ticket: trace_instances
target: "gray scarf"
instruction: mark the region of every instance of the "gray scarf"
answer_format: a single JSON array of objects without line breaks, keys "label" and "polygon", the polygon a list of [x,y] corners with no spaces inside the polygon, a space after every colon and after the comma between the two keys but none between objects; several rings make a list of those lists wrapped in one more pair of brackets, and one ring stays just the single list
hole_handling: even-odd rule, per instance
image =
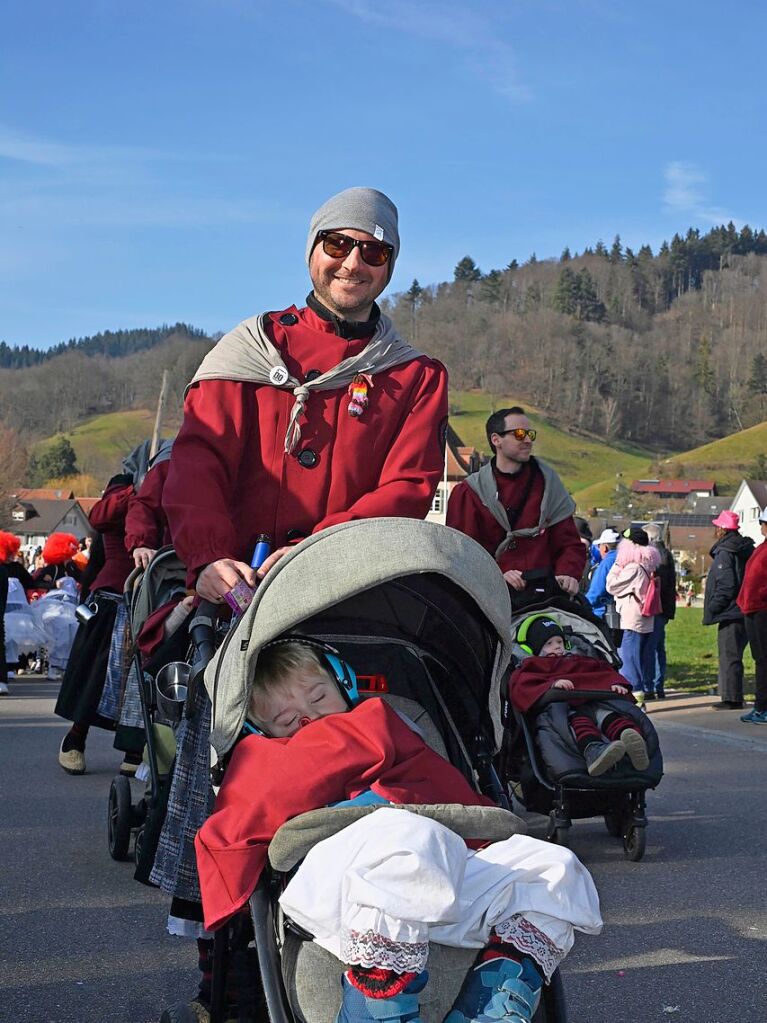
[{"label": "gray scarf", "polygon": [[477,472],[468,476],[465,482],[478,496],[483,504],[506,532],[506,536],[495,552],[496,561],[519,538],[529,538],[537,536],[545,529],[573,515],[576,506],[556,472],[544,462],[535,459],[544,477],[544,490],[541,502],[538,526],[512,530],[505,507],[499,500],[497,483],[494,475],[492,463],[488,462]]},{"label": "gray scarf", "polygon": [[282,389],[291,390],[296,400],[292,408],[284,445],[285,453],[293,453],[300,439],[301,427],[298,421],[304,410],[311,391],[334,390],[347,387],[358,374],[373,374],[416,359],[422,354],[400,337],[389,318],[382,313],[371,339],[360,353],[345,359],[335,367],[312,380],[302,383],[290,375],[277,348],[268,337],[265,328],[268,314],[262,314],[244,321],[223,337],[204,359],[185,392],[197,381],[209,379],[223,379],[269,385]]}]

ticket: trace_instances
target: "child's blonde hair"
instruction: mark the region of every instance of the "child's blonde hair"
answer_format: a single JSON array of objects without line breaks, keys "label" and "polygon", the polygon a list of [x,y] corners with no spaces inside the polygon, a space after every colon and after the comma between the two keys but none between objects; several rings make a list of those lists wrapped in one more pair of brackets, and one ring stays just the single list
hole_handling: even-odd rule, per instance
[{"label": "child's blonde hair", "polygon": [[253,718],[259,719],[258,708],[263,697],[282,689],[300,672],[319,670],[329,676],[331,675],[318,650],[310,645],[296,641],[285,641],[267,645],[259,654],[251,682],[249,704],[249,713]]}]

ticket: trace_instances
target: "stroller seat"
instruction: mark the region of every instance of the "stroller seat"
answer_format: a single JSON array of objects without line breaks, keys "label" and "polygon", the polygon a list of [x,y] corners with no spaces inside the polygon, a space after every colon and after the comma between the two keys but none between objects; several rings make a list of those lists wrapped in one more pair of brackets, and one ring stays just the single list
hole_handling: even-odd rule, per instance
[{"label": "stroller seat", "polygon": [[418,733],[432,750],[447,760],[448,756],[447,749],[443,737],[431,717],[423,706],[415,700],[394,694],[382,694],[378,697],[387,701],[392,708],[408,718],[410,723],[414,724]]}]

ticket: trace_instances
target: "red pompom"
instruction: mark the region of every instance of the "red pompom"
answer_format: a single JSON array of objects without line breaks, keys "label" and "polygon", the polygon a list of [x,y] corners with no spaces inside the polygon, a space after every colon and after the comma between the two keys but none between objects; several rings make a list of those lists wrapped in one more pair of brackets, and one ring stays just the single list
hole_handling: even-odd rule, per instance
[{"label": "red pompom", "polygon": [[46,564],[51,565],[62,564],[72,559],[79,549],[79,542],[74,535],[66,533],[52,533],[47,539],[42,552],[43,558]]},{"label": "red pompom", "polygon": [[0,562],[5,562],[11,560],[18,552],[21,546],[21,539],[14,534],[8,532],[0,531]]}]

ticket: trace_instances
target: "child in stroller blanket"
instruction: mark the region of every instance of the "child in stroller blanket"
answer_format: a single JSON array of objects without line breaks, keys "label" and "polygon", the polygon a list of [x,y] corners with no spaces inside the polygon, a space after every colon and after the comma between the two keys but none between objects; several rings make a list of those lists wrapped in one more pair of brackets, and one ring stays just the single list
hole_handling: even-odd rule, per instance
[{"label": "child in stroller blanket", "polygon": [[[569,653],[565,633],[557,621],[547,614],[532,615],[521,623],[517,632],[517,642],[528,655],[510,677],[509,690],[512,704],[523,713],[527,712],[545,692],[551,689],[570,691],[604,689],[607,695],[613,692],[634,702],[631,684],[605,662],[595,658]],[[635,722],[598,701],[585,702],[574,696],[568,711],[568,722],[578,748],[584,758],[590,776],[603,775],[627,755],[634,769],[641,771],[649,766],[649,756],[642,732]]]},{"label": "child in stroller blanket", "polygon": [[478,950],[478,956],[445,1023],[493,1019],[529,1023],[536,1010],[542,986],[574,944],[574,929],[597,935],[602,929],[598,895],[588,871],[569,850],[522,835],[474,849],[450,829],[431,819],[397,808],[397,804],[495,805],[473,789],[460,772],[427,746],[412,723],[380,697],[359,701],[355,673],[334,649],[311,639],[292,637],[270,643],[260,652],[250,693],[245,733],[234,749],[213,813],[196,836],[197,855],[206,927],[218,927],[246,903],[264,867],[269,842],[283,822],[307,811],[330,806],[378,803],[380,807],[312,847],[279,899],[286,914],[345,965],[339,1022],[368,1023],[373,1020],[410,1021],[418,1019],[419,992],[426,986],[429,942]]}]

